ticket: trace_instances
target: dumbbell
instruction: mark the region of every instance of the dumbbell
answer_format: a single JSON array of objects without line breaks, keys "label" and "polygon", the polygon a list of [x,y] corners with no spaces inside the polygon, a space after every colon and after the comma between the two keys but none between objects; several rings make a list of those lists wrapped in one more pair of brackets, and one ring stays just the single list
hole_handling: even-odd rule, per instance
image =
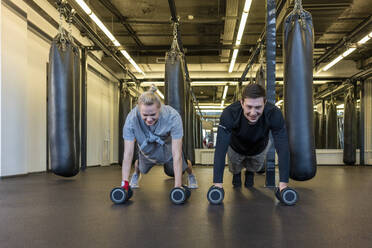
[{"label": "dumbbell", "polygon": [[182,187],[176,187],[171,190],[170,195],[170,199],[173,203],[177,205],[185,203],[187,199],[191,196],[191,191],[187,186],[183,185]]},{"label": "dumbbell", "polygon": [[224,189],[213,185],[214,186],[211,186],[207,193],[207,198],[211,204],[218,204],[222,203],[222,202],[224,198]]},{"label": "dumbbell", "polygon": [[117,188],[113,188],[110,193],[110,198],[112,202],[116,204],[120,204],[124,203],[130,199],[133,196],[133,192],[130,186],[128,190],[128,191],[121,187],[115,187]]},{"label": "dumbbell", "polygon": [[280,191],[279,187],[277,187],[275,191],[275,195],[278,200],[282,203],[289,206],[295,205],[298,200],[298,194],[294,189],[287,187]]}]

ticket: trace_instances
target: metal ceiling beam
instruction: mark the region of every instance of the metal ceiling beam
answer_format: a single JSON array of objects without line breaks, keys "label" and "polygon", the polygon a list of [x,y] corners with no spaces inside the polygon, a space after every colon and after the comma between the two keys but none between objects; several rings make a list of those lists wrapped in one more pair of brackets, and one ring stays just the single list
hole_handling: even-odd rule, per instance
[{"label": "metal ceiling beam", "polygon": [[365,19],[355,28],[344,38],[342,39],[332,47],[325,52],[321,57],[317,59],[314,65],[314,68],[317,68],[320,64],[321,63],[325,61],[330,57],[332,56],[334,52],[335,52],[344,45],[351,40],[356,36],[357,36],[367,27],[372,23],[372,15],[371,15]]},{"label": "metal ceiling beam", "polygon": [[[195,18],[197,19],[190,20],[184,19],[186,20],[180,20],[179,23],[182,24],[197,24],[216,25],[222,25],[224,21],[223,18],[205,18],[201,19],[199,18]],[[144,19],[140,19],[126,18],[125,21],[128,24],[142,24],[157,25],[155,24],[161,25],[165,25],[172,24],[172,21],[168,20],[164,20]],[[107,22],[112,22],[116,23],[120,22],[120,20],[116,18],[112,20],[113,19],[104,18],[103,20]]]},{"label": "metal ceiling beam", "polygon": [[129,33],[129,34],[133,39],[139,48],[143,46],[143,44],[138,37],[135,32],[131,25],[126,22],[126,17],[122,15],[120,11],[116,8],[114,4],[107,0],[99,0],[99,2],[107,8],[107,10],[111,12],[120,22],[126,29]]}]

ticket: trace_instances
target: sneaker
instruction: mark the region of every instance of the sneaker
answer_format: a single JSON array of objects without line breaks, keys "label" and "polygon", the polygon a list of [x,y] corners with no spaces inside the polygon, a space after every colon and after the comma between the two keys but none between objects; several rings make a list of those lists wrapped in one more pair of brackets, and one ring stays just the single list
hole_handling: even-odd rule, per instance
[{"label": "sneaker", "polygon": [[241,187],[241,173],[237,173],[239,174],[233,174],[233,178],[232,183],[234,188],[237,187]]},{"label": "sneaker", "polygon": [[197,180],[196,179],[195,175],[191,174],[189,175],[188,176],[188,187],[192,189],[198,188]]},{"label": "sneaker", "polygon": [[254,183],[254,172],[246,171],[245,174],[245,187],[253,187]]},{"label": "sneaker", "polygon": [[139,175],[141,174],[134,173],[133,174],[130,181],[130,187],[133,188],[139,188],[139,181],[141,176]]}]

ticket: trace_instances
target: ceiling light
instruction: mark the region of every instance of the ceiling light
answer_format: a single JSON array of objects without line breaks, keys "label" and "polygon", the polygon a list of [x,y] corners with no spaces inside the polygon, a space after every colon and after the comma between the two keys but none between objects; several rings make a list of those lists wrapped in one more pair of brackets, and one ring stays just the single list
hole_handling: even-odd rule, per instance
[{"label": "ceiling light", "polygon": [[[102,22],[92,11],[89,7],[84,1],[85,0],[75,0],[84,11],[84,12],[88,14],[89,16],[104,33],[116,47],[122,46],[121,45],[114,36],[107,28]],[[134,67],[136,70],[144,75],[146,74],[139,68],[139,67],[135,62],[125,50],[121,50],[121,52]]]},{"label": "ceiling light", "polygon": [[101,21],[94,13],[92,13],[89,15],[90,17],[105,34],[108,38],[112,41],[116,40],[114,36],[112,34]]},{"label": "ceiling light", "polygon": [[238,52],[238,49],[234,49],[234,50],[230,64],[228,72],[231,73],[233,71],[234,67]]},{"label": "ceiling light", "polygon": [[75,0],[84,11],[84,12],[89,15],[93,12],[91,10],[86,3],[82,0]]},{"label": "ceiling light", "polygon": [[354,48],[350,48],[341,55],[344,57],[346,57],[350,54],[356,50],[356,48],[352,47]]},{"label": "ceiling light", "polygon": [[225,106],[221,106],[220,104],[218,105],[204,105],[200,106],[199,104],[199,106],[195,106],[195,108],[199,108],[198,107],[201,109],[223,109],[224,107]]},{"label": "ceiling light", "polygon": [[274,104],[277,106],[278,106],[282,104],[283,100],[282,99],[280,100]]},{"label": "ceiling light", "polygon": [[164,100],[164,94],[163,96],[162,91],[161,93],[159,89],[157,89],[156,93],[157,91],[157,93],[161,98],[162,99]]},{"label": "ceiling light", "polygon": [[149,82],[141,82],[140,85],[142,87],[149,87],[153,85],[158,86],[163,86],[166,84],[163,82],[153,82],[147,81]]},{"label": "ceiling light", "polygon": [[228,85],[225,85],[222,99],[225,100],[228,90]]},{"label": "ceiling light", "polygon": [[343,109],[344,108],[344,104],[340,104],[339,106],[338,104],[336,108],[339,109]]},{"label": "ceiling light", "polygon": [[365,43],[372,38],[372,32],[370,33],[361,39],[358,43],[360,45]]},{"label": "ceiling light", "polygon": [[322,71],[326,71],[337,63],[343,59],[342,55],[339,56],[331,62],[325,66],[322,70]]}]

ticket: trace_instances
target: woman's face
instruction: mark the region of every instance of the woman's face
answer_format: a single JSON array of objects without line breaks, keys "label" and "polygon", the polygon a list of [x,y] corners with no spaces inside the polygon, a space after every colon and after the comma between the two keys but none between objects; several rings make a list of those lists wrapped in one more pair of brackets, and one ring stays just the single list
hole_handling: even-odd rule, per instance
[{"label": "woman's face", "polygon": [[159,117],[160,111],[160,107],[156,105],[158,104],[147,105],[141,104],[140,106],[139,104],[139,109],[141,117],[144,121],[146,125],[150,126],[154,125],[157,121]]}]

